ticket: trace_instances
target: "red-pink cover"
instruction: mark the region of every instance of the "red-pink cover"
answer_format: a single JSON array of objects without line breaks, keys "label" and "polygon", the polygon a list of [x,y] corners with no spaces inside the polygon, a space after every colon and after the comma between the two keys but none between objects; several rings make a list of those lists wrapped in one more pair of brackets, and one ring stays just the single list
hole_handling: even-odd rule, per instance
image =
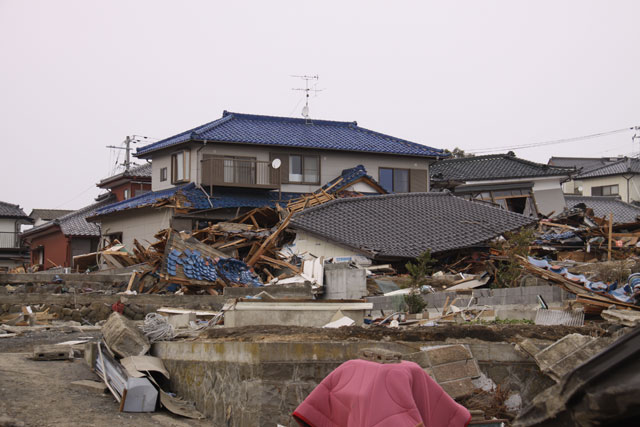
[{"label": "red-pink cover", "polygon": [[445,427],[462,427],[469,423],[471,416],[468,410],[456,402],[416,363],[403,361],[396,364],[383,364],[362,360],[351,360],[342,364],[324,379],[294,411],[293,416],[301,426],[322,427],[402,427],[406,426]]}]

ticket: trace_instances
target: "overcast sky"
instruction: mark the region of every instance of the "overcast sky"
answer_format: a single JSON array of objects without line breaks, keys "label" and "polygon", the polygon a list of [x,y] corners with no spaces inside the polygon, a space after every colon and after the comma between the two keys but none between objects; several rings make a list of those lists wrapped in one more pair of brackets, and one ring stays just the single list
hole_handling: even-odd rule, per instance
[{"label": "overcast sky", "polygon": [[[640,125],[640,2],[636,1],[379,1],[100,1],[48,1],[0,0],[0,142],[2,149],[0,173],[0,200],[19,204],[28,212],[33,208],[79,208],[90,203],[99,192],[94,184],[111,173],[116,159],[106,145],[119,145],[127,134],[163,138],[220,117],[223,110],[269,115],[300,116],[302,93],[290,90],[303,84],[291,74],[319,74],[321,93],[310,101],[312,118],[353,121],[364,127],[438,148],[505,151],[502,147],[575,137]],[[611,156],[638,153],[639,139],[633,147],[631,130],[606,137],[515,151],[519,157],[545,163],[550,156]]]}]

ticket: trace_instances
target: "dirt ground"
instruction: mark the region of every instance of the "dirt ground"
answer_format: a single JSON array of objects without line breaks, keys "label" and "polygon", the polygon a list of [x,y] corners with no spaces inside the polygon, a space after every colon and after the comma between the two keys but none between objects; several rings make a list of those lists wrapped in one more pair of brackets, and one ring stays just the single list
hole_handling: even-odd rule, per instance
[{"label": "dirt ground", "polygon": [[203,338],[225,341],[229,340],[238,341],[270,342],[281,341],[311,341],[378,340],[415,342],[444,341],[448,339],[456,339],[473,338],[493,342],[510,342],[515,343],[524,338],[531,338],[555,341],[571,333],[579,333],[587,335],[602,336],[609,333],[594,322],[581,327],[555,326],[544,326],[529,324],[499,324],[483,325],[461,324],[441,325],[430,327],[423,327],[392,329],[383,326],[366,328],[356,326],[328,329],[304,327],[270,326],[258,326],[231,328],[216,328],[207,330]]},{"label": "dirt ground", "polygon": [[112,395],[94,392],[71,385],[72,380],[100,380],[90,369],[83,359],[76,359],[72,361],[35,361],[28,359],[35,344],[50,344],[92,336],[97,336],[98,332],[81,332],[39,331],[18,336],[0,339],[0,427],[17,426],[154,426],[176,427],[211,425],[205,420],[192,420],[175,416],[163,410],[153,413],[118,413],[118,405]]}]

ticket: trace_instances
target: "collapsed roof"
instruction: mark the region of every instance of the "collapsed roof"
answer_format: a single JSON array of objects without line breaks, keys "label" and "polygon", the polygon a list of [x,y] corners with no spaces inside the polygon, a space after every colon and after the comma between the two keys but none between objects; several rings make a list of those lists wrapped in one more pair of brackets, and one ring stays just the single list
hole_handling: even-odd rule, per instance
[{"label": "collapsed roof", "polygon": [[558,176],[568,176],[576,170],[572,168],[559,167],[542,164],[518,158],[511,152],[506,154],[489,155],[440,160],[431,166],[431,176],[433,181],[459,181],[463,182],[471,181],[525,178],[536,178]]},{"label": "collapsed roof", "polygon": [[448,192],[434,193],[410,193],[362,197],[334,200],[317,207],[307,209],[294,216],[290,224],[293,229],[306,231],[319,237],[350,248],[377,259],[414,258],[429,248],[434,253],[476,246],[486,242],[508,231],[513,231],[536,222],[536,218],[531,218],[480,202],[470,201],[454,196]]},{"label": "collapsed roof", "polygon": [[575,208],[580,204],[584,204],[586,208],[590,208],[594,211],[594,215],[601,218],[608,217],[610,213],[613,213],[613,219],[615,223],[629,223],[636,222],[640,216],[640,207],[624,202],[617,196],[591,196],[565,195],[566,204],[569,209]]}]

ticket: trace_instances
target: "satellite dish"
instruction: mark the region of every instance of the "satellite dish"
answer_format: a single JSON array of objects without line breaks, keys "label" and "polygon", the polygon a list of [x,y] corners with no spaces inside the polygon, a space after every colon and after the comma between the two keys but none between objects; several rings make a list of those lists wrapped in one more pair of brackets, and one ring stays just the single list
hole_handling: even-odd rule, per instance
[{"label": "satellite dish", "polygon": [[272,161],[271,165],[273,169],[279,169],[281,165],[281,160],[278,158],[277,158]]},{"label": "satellite dish", "polygon": [[306,118],[310,117],[309,116],[309,107],[306,105],[305,105],[302,110],[302,116]]}]

